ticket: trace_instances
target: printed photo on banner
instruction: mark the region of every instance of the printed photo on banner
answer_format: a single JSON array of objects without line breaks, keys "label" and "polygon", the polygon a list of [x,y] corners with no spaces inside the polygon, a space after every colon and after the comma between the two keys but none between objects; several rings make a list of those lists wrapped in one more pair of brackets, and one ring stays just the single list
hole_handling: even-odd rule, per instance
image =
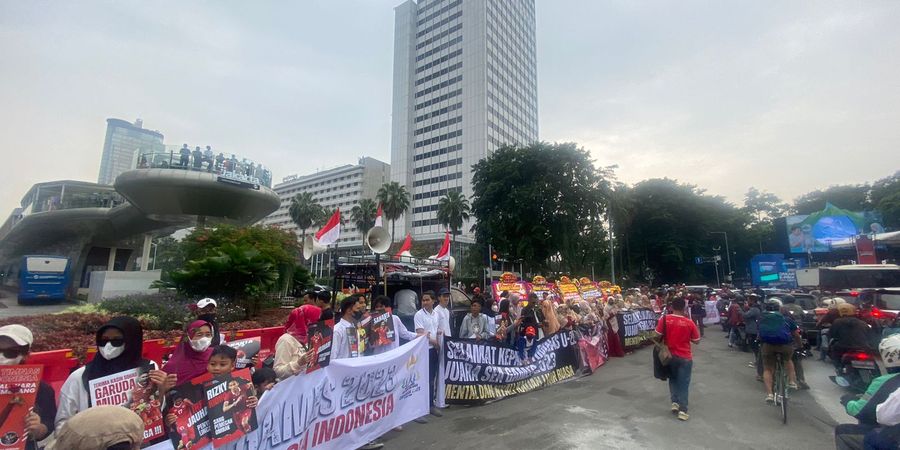
[{"label": "printed photo on banner", "polygon": [[237,358],[235,362],[235,369],[241,369],[251,366],[253,357],[257,355],[260,351],[261,345],[261,338],[259,336],[232,341],[225,344],[237,351]]},{"label": "printed photo on banner", "polygon": [[384,309],[380,309],[373,312],[371,316],[371,321],[368,322],[369,326],[367,333],[369,341],[369,347],[373,348],[377,348],[392,344],[394,340],[394,324],[391,312]]},{"label": "printed photo on banner", "polygon": [[329,365],[332,346],[332,327],[328,325],[324,320],[310,326],[308,332],[308,343],[310,355],[307,361],[307,368],[306,372],[309,373]]},{"label": "printed photo on banner", "polygon": [[205,395],[204,384],[213,378],[209,373],[175,387],[167,396],[168,409],[166,414],[173,414],[176,418],[175,422],[169,429],[169,436],[176,449],[201,449],[211,442],[210,431],[210,425]]},{"label": "printed photo on banner", "polygon": [[0,449],[13,449],[20,450],[25,448],[27,437],[25,433],[25,416],[34,408],[43,368],[39,365],[14,365],[10,366],[0,366]]},{"label": "printed photo on banner", "polygon": [[208,420],[211,427],[210,435],[214,448],[218,448],[256,429],[257,425],[255,410],[247,405],[248,397],[255,396],[249,368],[214,377],[203,384],[208,413]]},{"label": "printed photo on banner", "polygon": [[443,346],[444,362],[445,397],[448,404],[476,404],[530,391],[575,377],[579,369],[575,333],[571,331],[563,331],[537,341],[524,359],[517,350],[497,342],[445,337]]},{"label": "printed photo on banner", "polygon": [[127,407],[140,416],[144,423],[144,445],[156,443],[165,439],[166,435],[161,407],[161,402],[157,394],[157,389],[149,379],[149,373],[152,367],[148,364],[141,367],[90,380],[89,385],[90,404],[94,406],[109,405],[118,405]]}]

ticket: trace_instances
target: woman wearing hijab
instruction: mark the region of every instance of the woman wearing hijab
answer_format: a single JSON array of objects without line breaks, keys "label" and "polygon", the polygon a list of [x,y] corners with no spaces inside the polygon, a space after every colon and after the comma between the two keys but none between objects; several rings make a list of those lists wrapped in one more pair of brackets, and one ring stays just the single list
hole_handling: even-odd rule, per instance
[{"label": "woman wearing hijab", "polygon": [[287,320],[285,333],[277,340],[275,348],[274,368],[278,381],[301,373],[306,369],[308,361],[308,326],[315,323],[321,318],[322,310],[314,305],[306,304],[292,310]]},{"label": "woman wearing hijab", "polygon": [[157,369],[156,364],[142,357],[142,348],[143,336],[141,324],[132,317],[121,316],[113,318],[97,330],[96,335],[97,354],[92,361],[70,374],[60,391],[59,404],[55,420],[56,428],[60,428],[64,422],[79,412],[86,410],[92,406],[89,394],[89,381],[128,370],[141,367],[150,369],[149,378],[158,387],[164,385],[166,380],[165,374]]},{"label": "woman wearing hijab", "polygon": [[207,372],[207,366],[212,352],[213,328],[208,322],[201,320],[196,320],[189,324],[182,339],[171,357],[162,370],[169,374],[175,374],[177,378],[174,385],[179,385]]}]

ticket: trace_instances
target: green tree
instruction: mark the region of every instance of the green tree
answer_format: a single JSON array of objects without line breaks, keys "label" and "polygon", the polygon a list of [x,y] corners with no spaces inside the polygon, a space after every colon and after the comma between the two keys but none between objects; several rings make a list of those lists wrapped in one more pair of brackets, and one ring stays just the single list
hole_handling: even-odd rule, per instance
[{"label": "green tree", "polygon": [[774,224],[773,219],[786,215],[790,209],[788,205],[780,200],[776,195],[766,192],[761,192],[752,186],[745,195],[743,210],[751,217],[751,221],[747,229],[749,239],[757,241],[759,253],[763,253],[765,248],[772,248],[775,244]]},{"label": "green tree", "polygon": [[385,219],[391,220],[391,229],[392,243],[396,237],[395,234],[395,222],[410,208],[410,197],[406,187],[396,182],[385,183],[378,191],[376,198],[381,203]]},{"label": "green tree", "polygon": [[870,210],[872,205],[869,200],[869,192],[870,188],[868,184],[862,184],[858,185],[839,185],[831,186],[824,190],[818,190],[807,193],[795,200],[793,208],[796,214],[811,214],[824,209],[827,202],[832,204],[840,208],[851,211],[866,211]]},{"label": "green tree", "polygon": [[872,185],[870,196],[874,209],[882,214],[883,221],[882,225],[895,229],[900,227],[900,170],[893,175],[876,181]]},{"label": "green tree", "polygon": [[367,233],[374,225],[375,218],[377,213],[377,204],[371,199],[361,199],[358,204],[353,207],[350,214],[351,220],[355,225],[357,229],[361,232],[364,239]]},{"label": "green tree", "polygon": [[437,217],[440,224],[448,228],[451,232],[454,244],[456,237],[461,231],[464,222],[469,220],[470,214],[470,206],[468,200],[465,195],[460,192],[454,190],[449,192],[439,199]]},{"label": "green tree", "polygon": [[184,266],[185,257],[180,242],[169,236],[156,239],[156,244],[153,255],[153,263],[152,267],[161,271],[161,280],[169,280],[169,274],[173,271],[179,269]]},{"label": "green tree", "polygon": [[488,243],[506,259],[527,261],[532,269],[539,271],[548,268],[551,256],[559,255],[563,269],[573,273],[589,273],[590,268],[584,266],[585,245],[594,245],[597,238],[595,224],[602,222],[611,182],[604,177],[605,171],[595,168],[588,152],[571,143],[558,144],[536,143],[525,147],[506,147],[499,149],[473,166],[473,198],[471,210],[477,221],[475,227],[477,238],[484,246]]},{"label": "green tree", "polygon": [[288,211],[292,220],[301,231],[301,242],[305,239],[307,231],[310,227],[322,220],[325,215],[324,209],[313,198],[311,192],[303,192],[298,194],[291,200],[291,204]]},{"label": "green tree", "polygon": [[246,243],[238,245],[227,243],[215,249],[214,254],[195,260],[188,261],[183,269],[171,273],[172,283],[179,292],[188,296],[211,296],[241,305],[245,312],[245,318],[249,318],[258,313],[261,296],[276,285],[279,277],[279,270],[261,251]]}]

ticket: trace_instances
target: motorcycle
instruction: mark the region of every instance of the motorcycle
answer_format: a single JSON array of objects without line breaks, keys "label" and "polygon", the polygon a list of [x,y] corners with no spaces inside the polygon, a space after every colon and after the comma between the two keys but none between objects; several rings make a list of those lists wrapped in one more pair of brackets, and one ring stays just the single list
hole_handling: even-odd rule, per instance
[{"label": "motorcycle", "polygon": [[885,373],[885,369],[882,366],[879,356],[875,352],[865,349],[851,349],[841,354],[840,361],[836,367],[836,375],[829,377],[834,383],[842,387],[851,389],[860,393],[865,392],[871,381]]}]

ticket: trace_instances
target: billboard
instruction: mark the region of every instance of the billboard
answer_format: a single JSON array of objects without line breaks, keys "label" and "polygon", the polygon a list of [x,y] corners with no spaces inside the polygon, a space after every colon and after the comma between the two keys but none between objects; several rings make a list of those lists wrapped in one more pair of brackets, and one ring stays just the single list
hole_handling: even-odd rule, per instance
[{"label": "billboard", "polygon": [[804,253],[827,252],[831,251],[831,243],[859,235],[883,230],[878,215],[873,212],[854,212],[841,209],[827,202],[826,207],[821,211],[808,215],[802,215],[790,216],[786,218],[786,232],[790,253]]},{"label": "billboard", "polygon": [[751,273],[754,286],[765,286],[796,287],[796,270],[806,267],[807,261],[803,258],[793,258],[785,259],[783,254],[758,254],[751,258]]}]

